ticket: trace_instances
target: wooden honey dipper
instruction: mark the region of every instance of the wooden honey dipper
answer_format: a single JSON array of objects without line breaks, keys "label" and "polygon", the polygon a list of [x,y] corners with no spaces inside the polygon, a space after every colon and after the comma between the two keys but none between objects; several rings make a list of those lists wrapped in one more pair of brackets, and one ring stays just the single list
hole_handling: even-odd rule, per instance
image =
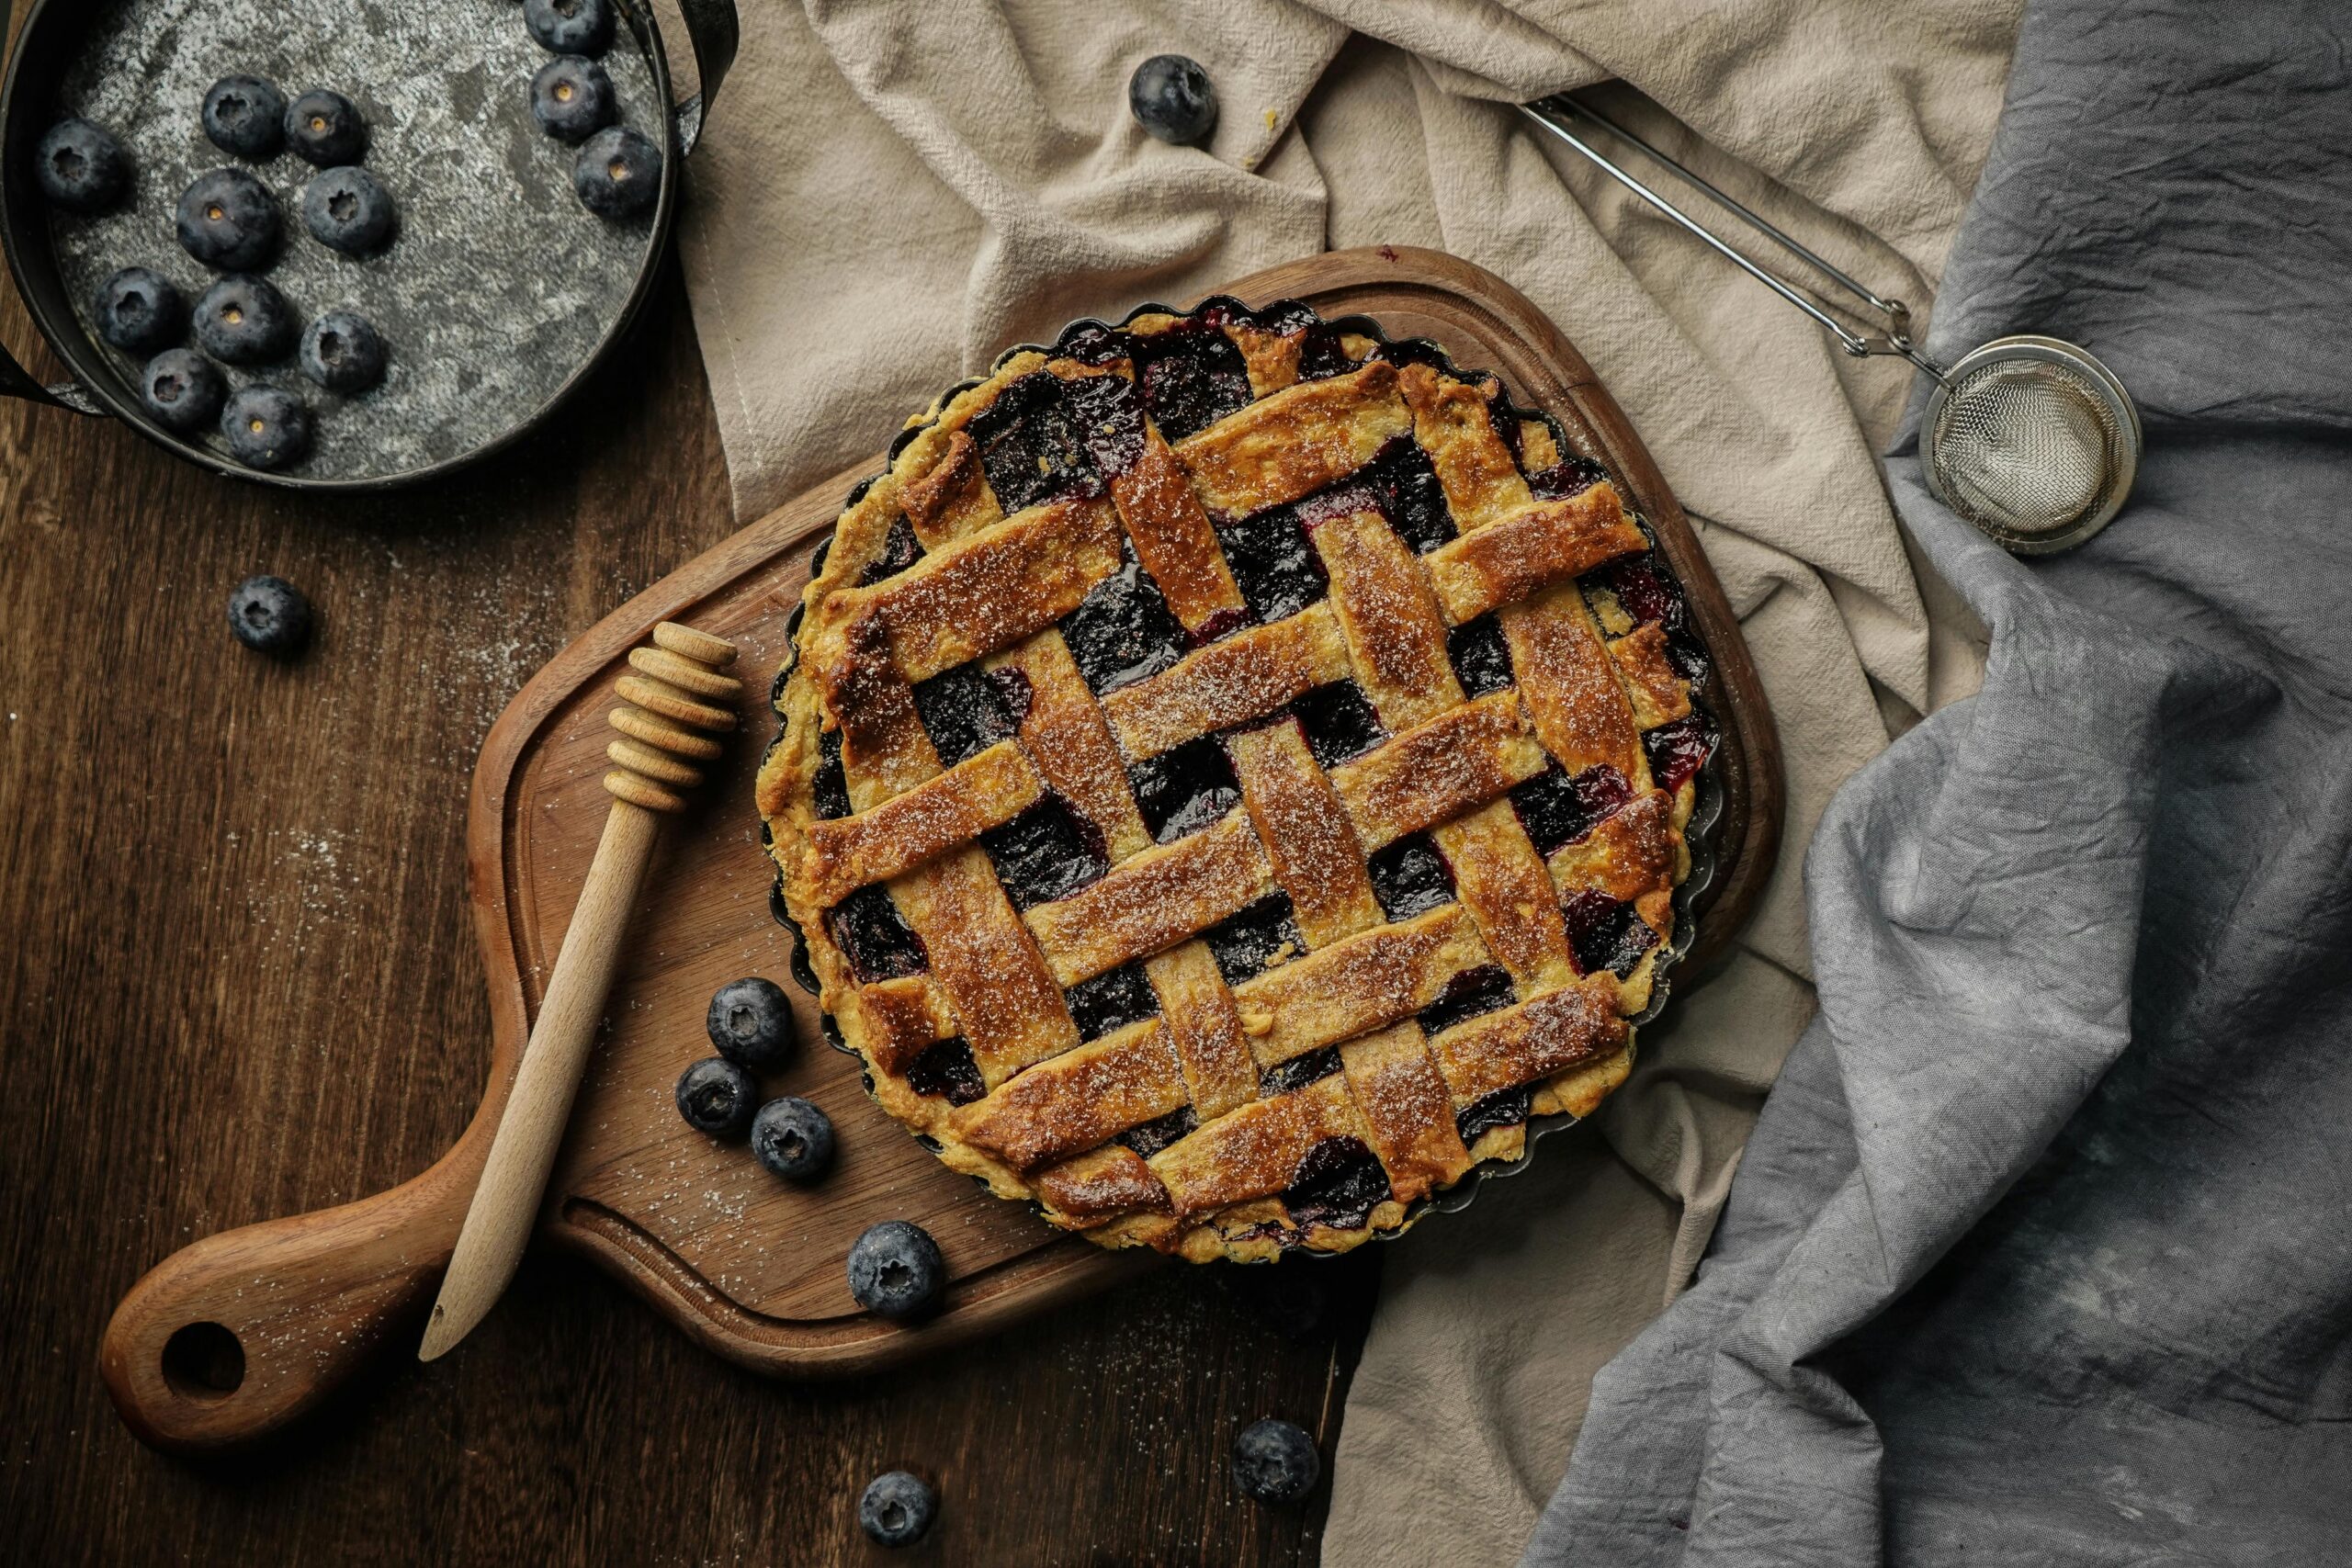
[{"label": "wooden honey dipper", "polygon": [[633,649],[616,691],[626,703],[607,716],[618,735],[606,749],[614,765],[602,783],[613,798],[599,845],[561,944],[541,1007],[424,1334],[419,1358],[430,1362],[455,1346],[485,1316],[509,1284],[526,1247],[614,977],[630,911],[647,870],[662,815],[684,810],[684,795],[702,781],[701,764],[720,756],[721,743],[709,733],[733,730],[741,681],[722,671],[736,657],[731,643],[666,621],[654,627],[651,646]]}]

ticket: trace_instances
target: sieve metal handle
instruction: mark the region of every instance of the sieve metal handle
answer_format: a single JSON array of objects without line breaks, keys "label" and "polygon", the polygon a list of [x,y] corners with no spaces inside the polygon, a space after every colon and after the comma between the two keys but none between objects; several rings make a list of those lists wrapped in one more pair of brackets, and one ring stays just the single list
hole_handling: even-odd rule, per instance
[{"label": "sieve metal handle", "polygon": [[[1583,155],[1617,182],[1737,265],[1828,331],[1849,355],[1889,355],[1902,356],[1942,383],[1945,372],[1919,353],[1911,339],[1909,312],[1903,300],[1883,297],[1679,161],[1619,124],[1564,93],[1517,106],[1532,121]],[[1818,302],[1765,268],[1591,145],[1577,129],[1584,124],[1600,128],[1649,157],[1886,319],[1884,332],[1862,332],[1831,316]]]}]

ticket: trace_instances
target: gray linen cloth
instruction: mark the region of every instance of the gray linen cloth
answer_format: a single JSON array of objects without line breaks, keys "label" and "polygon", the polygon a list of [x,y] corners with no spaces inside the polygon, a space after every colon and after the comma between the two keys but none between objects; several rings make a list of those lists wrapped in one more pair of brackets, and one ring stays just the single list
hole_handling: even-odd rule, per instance
[{"label": "gray linen cloth", "polygon": [[1907,446],[1892,464],[1898,509],[1993,634],[1982,694],[1932,715],[1855,777],[1822,820],[1806,864],[1819,1013],[1770,1095],[1697,1283],[1600,1374],[1567,1473],[1526,1551],[1527,1564],[2345,1563],[2352,1553],[2352,13],[2317,1],[2036,3],[2020,36],[2005,118],[1944,278],[1934,340],[1945,355],[2004,331],[2041,330],[2091,345],[2138,393],[2148,449],[2132,509],[2078,554],[2027,566],[1989,547],[1927,497]]}]

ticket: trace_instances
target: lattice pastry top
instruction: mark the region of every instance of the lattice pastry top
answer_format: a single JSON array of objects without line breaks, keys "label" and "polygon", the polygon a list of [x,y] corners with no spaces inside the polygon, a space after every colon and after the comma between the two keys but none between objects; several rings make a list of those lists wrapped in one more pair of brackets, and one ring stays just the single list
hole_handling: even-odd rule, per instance
[{"label": "lattice pastry top", "polygon": [[1258,312],[1216,299],[1193,312],[1074,327],[1051,352],[1020,351],[919,417],[884,474],[854,494],[804,600],[796,665],[776,703],[786,724],[758,784],[785,899],[841,1040],[865,1058],[876,1099],[958,1168],[1107,1246],[1143,1242],[1194,1258],[1344,1247],[1400,1226],[1480,1161],[1518,1156],[1530,1115],[1587,1111],[1622,1079],[1689,858],[1682,839],[1715,729],[1690,694],[1704,665],[1679,590],[1602,468],[1431,352],[1285,305]]}]

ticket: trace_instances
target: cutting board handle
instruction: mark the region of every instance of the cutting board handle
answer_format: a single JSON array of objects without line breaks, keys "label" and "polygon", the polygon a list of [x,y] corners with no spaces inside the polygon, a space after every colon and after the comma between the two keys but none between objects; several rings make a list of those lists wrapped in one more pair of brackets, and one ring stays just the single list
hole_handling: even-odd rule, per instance
[{"label": "cutting board handle", "polygon": [[144,1276],[119,1303],[103,1335],[100,1372],[123,1419],[141,1439],[161,1449],[190,1454],[231,1447],[274,1432],[317,1404],[396,1336],[404,1347],[450,1257],[488,1143],[486,1121],[480,1119],[441,1161],[403,1186],[337,1208],[268,1221],[204,1238],[168,1258]]}]

